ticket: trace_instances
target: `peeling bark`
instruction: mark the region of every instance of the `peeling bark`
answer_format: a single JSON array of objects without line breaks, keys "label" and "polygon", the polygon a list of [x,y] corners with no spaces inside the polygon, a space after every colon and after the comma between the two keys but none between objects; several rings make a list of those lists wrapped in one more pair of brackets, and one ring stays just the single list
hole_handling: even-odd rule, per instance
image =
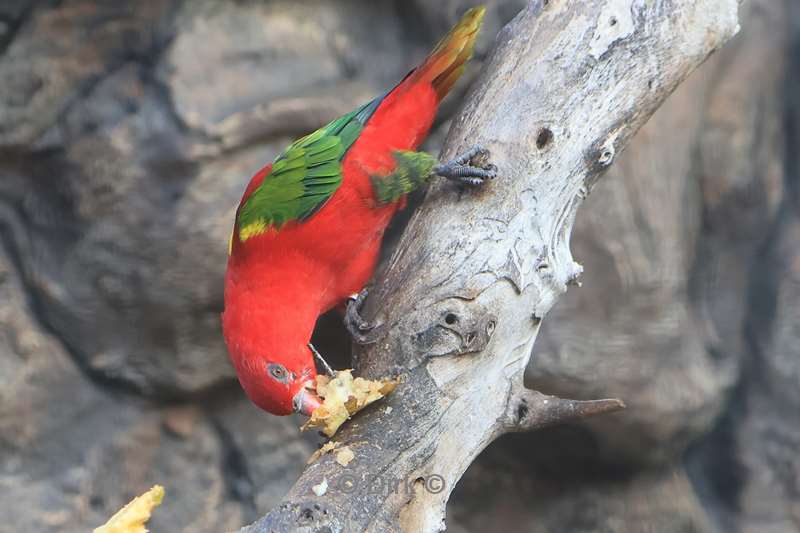
[{"label": "peeling bark", "polygon": [[443,529],[446,500],[462,473],[486,445],[504,433],[530,429],[622,407],[617,399],[580,402],[549,397],[524,388],[522,378],[542,319],[569,284],[576,284],[582,269],[570,255],[569,238],[577,209],[629,139],[682,80],[738,30],[738,0],[677,0],[654,2],[615,0],[576,2],[536,0],[503,30],[460,115],[455,119],[442,155],[444,161],[476,143],[490,148],[500,177],[478,191],[460,191],[446,183],[434,184],[406,230],[396,250],[382,270],[366,304],[365,318],[384,324],[382,338],[357,352],[356,371],[371,378],[399,373],[404,383],[386,402],[371,407],[340,430],[336,440],[350,447],[356,458],[344,468],[329,454],[308,467],[279,507],[243,531],[437,531]]}]

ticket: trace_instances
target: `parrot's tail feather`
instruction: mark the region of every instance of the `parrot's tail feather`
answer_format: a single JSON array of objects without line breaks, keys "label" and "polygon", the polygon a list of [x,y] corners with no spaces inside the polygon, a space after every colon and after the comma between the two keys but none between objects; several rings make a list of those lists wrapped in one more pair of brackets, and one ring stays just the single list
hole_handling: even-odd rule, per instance
[{"label": "parrot's tail feather", "polygon": [[410,84],[425,82],[431,83],[437,93],[439,100],[444,98],[464,71],[465,64],[472,56],[475,41],[478,34],[485,11],[484,5],[469,9],[457,24],[443,37],[423,63],[412,72],[409,77]]}]

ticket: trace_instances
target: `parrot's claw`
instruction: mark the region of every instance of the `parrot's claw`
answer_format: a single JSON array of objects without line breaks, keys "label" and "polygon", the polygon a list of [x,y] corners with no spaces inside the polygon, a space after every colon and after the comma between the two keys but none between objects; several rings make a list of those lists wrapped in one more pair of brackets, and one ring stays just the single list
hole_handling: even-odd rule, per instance
[{"label": "parrot's claw", "polygon": [[349,297],[346,308],[344,322],[347,329],[356,343],[363,345],[370,344],[376,342],[380,334],[381,330],[380,325],[370,323],[364,320],[360,314],[360,310],[369,292],[367,288],[363,288],[360,292]]},{"label": "parrot's claw", "polygon": [[497,167],[489,162],[490,152],[486,149],[480,146],[476,146],[446,163],[434,166],[432,172],[449,180],[457,182],[464,185],[473,186],[482,186],[487,179],[494,179],[497,175]]}]

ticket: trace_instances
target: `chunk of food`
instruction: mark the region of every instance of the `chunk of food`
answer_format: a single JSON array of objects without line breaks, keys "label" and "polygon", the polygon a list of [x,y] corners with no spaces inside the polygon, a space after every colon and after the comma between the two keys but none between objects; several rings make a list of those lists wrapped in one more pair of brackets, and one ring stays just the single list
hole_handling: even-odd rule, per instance
[{"label": "chunk of food", "polygon": [[336,454],[335,458],[336,462],[342,466],[346,466],[353,460],[355,456],[353,451],[347,445],[339,450]]},{"label": "chunk of food", "polygon": [[323,496],[328,490],[328,483],[326,478],[323,478],[322,482],[312,487],[312,491],[319,497]]},{"label": "chunk of food", "polygon": [[316,393],[323,401],[321,405],[313,411],[310,418],[300,429],[305,430],[311,428],[322,428],[323,433],[329,437],[333,436],[341,425],[354,414],[389,394],[396,388],[398,381],[389,379],[374,381],[359,377],[353,378],[351,370],[343,370],[338,372],[334,378],[322,375],[318,375],[316,379]]},{"label": "chunk of food", "polygon": [[106,524],[94,529],[94,533],[147,533],[148,529],[144,525],[149,519],[154,508],[161,504],[164,496],[164,488],[159,485],[155,485],[150,490],[135,498],[110,518]]},{"label": "chunk of food", "polygon": [[313,463],[322,456],[334,450],[341,443],[331,440],[330,440],[313,453],[311,457],[308,459],[307,464],[311,464]]}]

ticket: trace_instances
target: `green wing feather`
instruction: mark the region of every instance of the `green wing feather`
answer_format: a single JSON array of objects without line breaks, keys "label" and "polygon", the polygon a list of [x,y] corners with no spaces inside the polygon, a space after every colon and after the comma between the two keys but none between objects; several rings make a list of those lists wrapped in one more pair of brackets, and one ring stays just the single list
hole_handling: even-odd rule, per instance
[{"label": "green wing feather", "polygon": [[342,159],[361,133],[365,124],[383,99],[384,95],[335,120],[316,131],[296,141],[277,157],[270,172],[241,206],[236,221],[241,242],[270,228],[280,229],[288,221],[303,221],[318,211],[342,184]]}]

